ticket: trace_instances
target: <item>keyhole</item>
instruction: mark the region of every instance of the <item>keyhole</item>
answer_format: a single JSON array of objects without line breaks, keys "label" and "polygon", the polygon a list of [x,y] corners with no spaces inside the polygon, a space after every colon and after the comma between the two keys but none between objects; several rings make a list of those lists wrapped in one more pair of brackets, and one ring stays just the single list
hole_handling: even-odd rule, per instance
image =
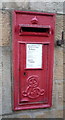
[{"label": "keyhole", "polygon": [[24,72],[24,77],[26,74],[26,72]]}]

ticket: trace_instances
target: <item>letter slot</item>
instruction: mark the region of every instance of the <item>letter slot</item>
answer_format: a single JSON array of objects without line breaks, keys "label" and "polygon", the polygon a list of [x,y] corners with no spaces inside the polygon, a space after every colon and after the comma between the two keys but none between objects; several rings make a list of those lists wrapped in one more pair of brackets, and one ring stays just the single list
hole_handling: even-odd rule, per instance
[{"label": "letter slot", "polygon": [[19,28],[19,35],[26,35],[24,34],[29,35],[33,35],[31,34],[35,35],[39,35],[48,36],[51,34],[51,27],[50,26],[38,25],[21,25],[20,23]]}]

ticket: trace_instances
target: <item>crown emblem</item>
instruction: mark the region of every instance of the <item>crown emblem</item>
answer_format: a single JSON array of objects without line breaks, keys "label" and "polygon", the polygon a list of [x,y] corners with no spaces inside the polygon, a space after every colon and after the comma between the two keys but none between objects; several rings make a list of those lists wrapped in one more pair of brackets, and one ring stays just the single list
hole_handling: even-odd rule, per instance
[{"label": "crown emblem", "polygon": [[37,24],[38,22],[38,20],[36,16],[33,18],[32,17],[32,21],[31,19],[32,24]]}]

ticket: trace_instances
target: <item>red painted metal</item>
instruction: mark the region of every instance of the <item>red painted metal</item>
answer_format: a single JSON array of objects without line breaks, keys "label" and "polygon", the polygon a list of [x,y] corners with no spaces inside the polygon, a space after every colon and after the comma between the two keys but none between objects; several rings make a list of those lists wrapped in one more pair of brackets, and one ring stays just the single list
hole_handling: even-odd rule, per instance
[{"label": "red painted metal", "polygon": [[[13,14],[12,26],[13,46],[12,50],[13,52],[13,68],[14,90],[14,97],[13,110],[17,110],[30,109],[42,108],[51,107],[52,103],[52,89],[53,71],[54,51],[54,44],[55,20],[55,14],[47,13],[32,12],[18,11],[14,11]],[[40,68],[26,68],[26,58],[27,50],[26,48],[27,44],[41,44],[42,46],[42,67]]]}]

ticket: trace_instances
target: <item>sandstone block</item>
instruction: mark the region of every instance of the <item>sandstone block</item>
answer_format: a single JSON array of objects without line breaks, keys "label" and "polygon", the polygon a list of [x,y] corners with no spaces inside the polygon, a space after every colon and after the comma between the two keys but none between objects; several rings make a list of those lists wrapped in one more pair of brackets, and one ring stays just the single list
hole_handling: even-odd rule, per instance
[{"label": "sandstone block", "polygon": [[38,113],[40,114],[36,115],[36,118],[54,118],[55,116],[55,110],[49,110],[51,109],[44,111],[42,112],[44,113]]},{"label": "sandstone block", "polygon": [[[8,11],[1,11],[2,17],[2,25],[1,23],[2,27],[2,36],[1,34],[2,38],[2,46],[9,46],[10,45],[11,35],[11,28],[12,26],[10,24],[10,19],[11,21],[10,14]],[[0,41],[0,45],[1,47],[1,43]]]},{"label": "sandstone block", "polygon": [[58,80],[57,82],[57,80],[53,82],[53,87],[52,100],[52,108],[57,109],[61,109],[62,108],[63,110],[63,80]]},{"label": "sandstone block", "polygon": [[55,52],[54,65],[54,80],[63,80],[63,48],[57,47],[55,48]]},{"label": "sandstone block", "polygon": [[63,24],[64,16],[62,15],[56,15],[56,21],[55,34],[55,43],[57,40],[61,40],[62,38],[62,36],[63,26],[64,28]]},{"label": "sandstone block", "polygon": [[35,117],[38,118],[63,118],[63,110],[57,110],[53,109],[55,110],[51,110],[43,112],[43,114],[40,114]]},{"label": "sandstone block", "polygon": [[63,114],[63,110],[57,110],[55,111],[56,115],[56,118],[63,118],[64,117]]},{"label": "sandstone block", "polygon": [[2,48],[0,46],[0,115],[2,115]]}]

